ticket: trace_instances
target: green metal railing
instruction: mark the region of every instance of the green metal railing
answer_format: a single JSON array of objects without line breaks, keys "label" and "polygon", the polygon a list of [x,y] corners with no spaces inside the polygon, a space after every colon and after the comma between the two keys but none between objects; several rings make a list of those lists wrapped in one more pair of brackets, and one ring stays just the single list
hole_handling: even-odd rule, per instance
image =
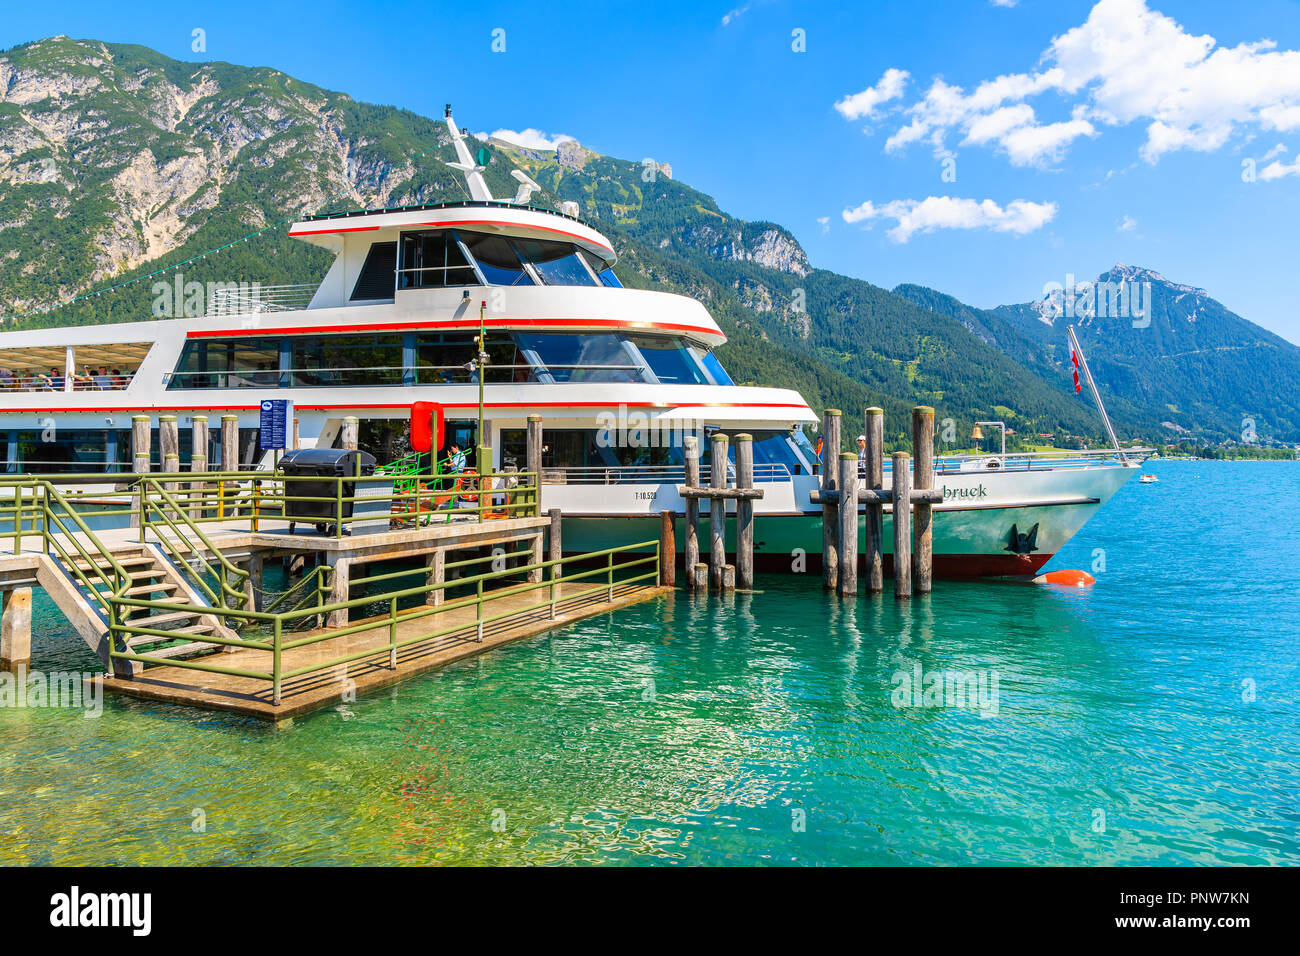
[{"label": "green metal railing", "polygon": [[[397,625],[432,614],[475,605],[477,636],[481,641],[484,626],[521,612],[484,613],[484,603],[549,586],[552,617],[559,599],[560,567],[577,560],[606,557],[606,567],[565,576],[567,584],[604,573],[610,597],[615,586],[658,577],[658,542],[645,542],[555,561],[534,562],[419,587],[409,587],[348,601],[329,603],[328,567],[314,570],[315,581],[291,607],[281,608],[287,593],[262,612],[247,607],[248,572],[230,562],[203,527],[219,523],[222,530],[259,530],[269,520],[324,523],[338,537],[357,522],[387,519],[390,528],[427,517],[432,508],[444,508],[449,520],[540,516],[539,474],[523,472],[457,478],[459,489],[436,489],[418,478],[409,489],[383,488],[391,477],[294,477],[272,472],[190,472],[135,475],[86,474],[0,477],[0,540],[11,539],[13,554],[21,554],[25,539],[40,536],[42,553],[56,555],[106,615],[111,659],[270,679],[278,701],[282,680],[375,654],[372,650],[285,672],[280,657],[285,650],[390,624],[393,667],[400,647],[462,629],[462,624],[399,640]],[[134,518],[143,544],[149,531],[212,605],[135,598],[125,594],[133,581],[125,568],[89,526],[77,506],[96,506],[96,517]],[[264,672],[227,667],[201,660],[168,659],[130,651],[132,637],[178,638],[178,632],[149,626],[149,618],[130,618],[147,609],[210,615],[237,627],[255,625],[271,631],[271,638],[203,634],[202,643],[272,652],[272,668]],[[287,642],[284,632],[312,617],[347,611],[378,601],[391,604],[387,619],[322,631],[316,635]],[[426,608],[398,612],[398,601],[473,584],[474,595]],[[524,573],[542,578],[549,568],[553,579],[485,591],[484,584]],[[446,570],[462,570],[499,558],[497,554],[445,563]],[[295,494],[300,482],[327,483],[333,495]],[[613,556],[652,546],[656,555],[615,563]],[[615,575],[653,562],[654,570],[624,582]],[[60,491],[56,485],[112,485],[111,490]],[[401,572],[358,578],[356,583],[376,583],[411,574]],[[355,485],[380,484],[379,494],[355,494]],[[347,514],[361,501],[385,510]],[[530,551],[506,553],[507,561],[531,556]],[[325,517],[299,517],[305,509]]]},{"label": "green metal railing", "polygon": [[[554,560],[544,561],[350,599],[279,612],[233,609],[223,612],[270,630],[269,638],[203,636],[205,642],[270,653],[270,667],[264,671],[224,666],[206,659],[180,660],[116,650],[116,641],[111,655],[116,659],[202,671],[270,682],[273,701],[280,704],[284,681],[389,652],[388,666],[396,670],[398,653],[402,648],[454,633],[472,630],[476,641],[482,642],[486,626],[547,607],[553,620],[560,603],[604,591],[607,600],[612,601],[616,589],[652,579],[659,584],[660,565],[659,540],[651,540]],[[388,627],[388,642],[293,668],[284,667],[285,651]],[[285,637],[290,625],[310,617],[323,617],[375,604],[388,604],[388,613],[343,627],[326,627],[296,638]],[[401,624],[472,606],[475,610],[474,621],[463,621],[402,637],[398,632]],[[525,607],[490,613],[485,609],[492,601],[549,588],[549,597]],[[166,602],[121,598],[121,607],[208,612],[212,609]],[[429,594],[463,587],[473,587],[473,594],[434,605],[427,604]],[[605,579],[586,590],[562,595],[561,587],[601,576]],[[490,589],[485,584],[526,574],[542,579]],[[136,625],[114,624],[117,634],[155,633]],[[560,574],[563,566],[605,560],[586,570]],[[426,603],[402,610],[399,601],[422,596]],[[478,558],[446,565],[465,566],[485,560]],[[372,575],[370,582],[400,575]],[[615,555],[637,554],[616,563]],[[625,575],[648,565],[652,570]]]}]

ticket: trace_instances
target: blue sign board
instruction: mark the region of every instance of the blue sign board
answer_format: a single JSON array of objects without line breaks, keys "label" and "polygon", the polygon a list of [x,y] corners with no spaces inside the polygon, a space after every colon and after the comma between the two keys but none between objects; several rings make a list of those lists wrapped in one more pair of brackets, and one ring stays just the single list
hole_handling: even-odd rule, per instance
[{"label": "blue sign board", "polygon": [[259,435],[259,445],[262,450],[278,449],[283,450],[289,448],[290,444],[293,413],[293,401],[284,399],[262,400],[260,406]]}]

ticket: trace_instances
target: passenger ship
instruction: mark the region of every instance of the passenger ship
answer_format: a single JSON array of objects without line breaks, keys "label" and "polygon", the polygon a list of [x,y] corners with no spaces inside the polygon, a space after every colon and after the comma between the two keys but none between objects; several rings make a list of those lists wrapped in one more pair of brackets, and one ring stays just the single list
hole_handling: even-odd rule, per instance
[{"label": "passenger ship", "polygon": [[[802,427],[819,419],[795,389],[735,385],[713,352],[726,338],[701,303],[677,294],[623,288],[612,270],[617,255],[610,241],[567,204],[560,212],[527,203],[536,185],[519,172],[520,190],[510,202],[495,200],[448,109],[446,122],[472,197],[468,201],[307,217],[290,228],[290,235],[334,253],[336,259],[318,287],[294,303],[299,287],[258,288],[225,294],[200,317],[0,333],[0,442],[9,473],[129,471],[131,417],[143,413],[179,416],[182,461],[188,460],[189,416],[240,416],[240,468],[271,467],[258,445],[259,404],[266,398],[291,398],[302,447],[335,445],[345,416],[403,422],[416,401],[438,402],[446,409],[448,441],[470,450],[478,444],[477,336],[482,312],[489,364],[484,374],[484,436],[499,468],[511,458],[523,463],[526,417],[537,412],[544,417],[544,506],[563,509],[565,546],[577,551],[655,537],[660,510],[684,512],[682,435],[749,432],[754,440],[757,486],[755,550],[759,563],[789,569],[805,559],[815,569],[821,546],[821,508],[810,503],[820,465]],[[937,460],[936,484],[946,497],[934,516],[935,575],[945,577],[1024,575],[1036,572],[1135,471],[1134,463],[1115,453],[1074,461],[981,457]],[[227,469],[213,428],[210,467]],[[702,441],[704,474],[708,475],[708,441]]]}]

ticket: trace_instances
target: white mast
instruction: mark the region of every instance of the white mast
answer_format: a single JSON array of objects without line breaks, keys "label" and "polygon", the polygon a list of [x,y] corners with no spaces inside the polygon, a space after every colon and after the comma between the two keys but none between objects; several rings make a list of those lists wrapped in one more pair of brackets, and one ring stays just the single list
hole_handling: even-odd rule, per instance
[{"label": "white mast", "polygon": [[1117,453],[1121,463],[1127,465],[1127,458],[1120,446],[1113,428],[1108,416],[1084,354],[1080,346],[1073,326],[1067,325],[1067,332],[1075,355],[1078,359],[1100,413],[1113,446]]},{"label": "white mast", "polygon": [[462,133],[457,127],[452,117],[451,106],[447,104],[445,112],[445,121],[455,149],[458,161],[446,163],[451,167],[465,172],[471,199],[475,201],[493,201],[493,198],[481,174],[486,167],[477,165],[465,141]]}]

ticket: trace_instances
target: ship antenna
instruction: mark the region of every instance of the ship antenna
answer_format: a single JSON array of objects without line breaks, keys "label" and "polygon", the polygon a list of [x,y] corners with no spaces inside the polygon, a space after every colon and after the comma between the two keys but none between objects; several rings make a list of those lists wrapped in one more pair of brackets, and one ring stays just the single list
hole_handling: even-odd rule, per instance
[{"label": "ship antenna", "polygon": [[486,167],[475,162],[462,133],[458,128],[452,116],[451,105],[447,103],[445,111],[445,122],[456,152],[457,160],[446,164],[465,173],[471,199],[475,201],[494,201],[492,196],[481,174]]}]

